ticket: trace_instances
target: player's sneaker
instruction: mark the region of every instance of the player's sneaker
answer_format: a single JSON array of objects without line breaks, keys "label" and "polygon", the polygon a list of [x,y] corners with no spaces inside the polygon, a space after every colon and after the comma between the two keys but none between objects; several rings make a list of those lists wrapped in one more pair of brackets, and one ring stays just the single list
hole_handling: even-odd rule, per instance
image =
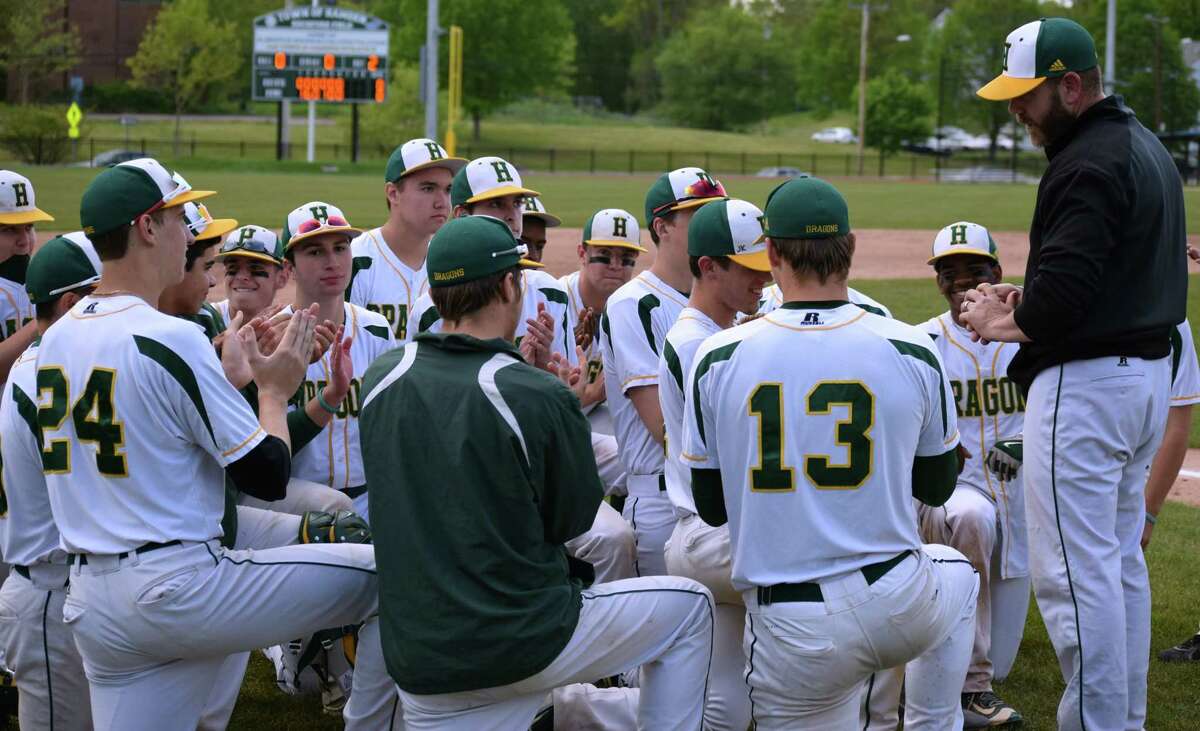
[{"label": "player's sneaker", "polygon": [[962,705],[964,716],[964,729],[978,729],[1019,724],[1024,720],[1019,712],[996,696],[995,692],[989,691],[962,694]]},{"label": "player's sneaker", "polygon": [[1197,634],[1177,645],[1159,653],[1158,658],[1164,662],[1195,662],[1200,661],[1200,633]]}]

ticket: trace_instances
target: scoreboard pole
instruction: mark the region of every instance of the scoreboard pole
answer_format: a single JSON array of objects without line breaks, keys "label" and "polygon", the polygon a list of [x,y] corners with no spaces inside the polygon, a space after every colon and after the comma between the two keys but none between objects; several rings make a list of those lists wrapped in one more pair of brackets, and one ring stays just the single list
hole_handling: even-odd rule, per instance
[{"label": "scoreboard pole", "polygon": [[438,0],[427,0],[427,4],[425,84],[425,136],[430,139],[437,140],[438,90],[438,64],[439,6]]},{"label": "scoreboard pole", "polygon": [[[307,129],[306,152],[306,161],[310,163],[314,162],[315,156],[316,114],[316,101],[308,101]],[[311,6],[316,9],[319,5],[319,0],[312,0]]]}]

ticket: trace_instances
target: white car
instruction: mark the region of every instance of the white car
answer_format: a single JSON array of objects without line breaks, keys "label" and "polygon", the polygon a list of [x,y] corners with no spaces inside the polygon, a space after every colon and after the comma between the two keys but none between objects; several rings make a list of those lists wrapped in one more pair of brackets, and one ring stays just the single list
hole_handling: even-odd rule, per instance
[{"label": "white car", "polygon": [[858,138],[850,128],[844,127],[831,127],[818,131],[811,136],[812,140],[823,143],[844,144],[853,144],[858,142]]}]

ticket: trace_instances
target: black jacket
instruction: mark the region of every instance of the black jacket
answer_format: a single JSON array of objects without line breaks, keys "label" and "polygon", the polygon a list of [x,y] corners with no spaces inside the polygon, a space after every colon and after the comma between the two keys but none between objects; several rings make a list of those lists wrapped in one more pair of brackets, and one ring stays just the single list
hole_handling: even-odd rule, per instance
[{"label": "black jacket", "polygon": [[1120,96],[1110,96],[1084,112],[1070,132],[1046,148],[1049,164],[1040,184],[1030,234],[1030,247],[1022,302],[1015,312],[1016,323],[1033,342],[1023,344],[1009,367],[1009,376],[1026,390],[1040,370],[1066,362],[1108,356],[1126,356],[1155,359],[1169,355],[1171,328],[1185,318],[1187,289],[1185,216],[1182,186],[1174,161],[1154,134],[1141,125]]}]

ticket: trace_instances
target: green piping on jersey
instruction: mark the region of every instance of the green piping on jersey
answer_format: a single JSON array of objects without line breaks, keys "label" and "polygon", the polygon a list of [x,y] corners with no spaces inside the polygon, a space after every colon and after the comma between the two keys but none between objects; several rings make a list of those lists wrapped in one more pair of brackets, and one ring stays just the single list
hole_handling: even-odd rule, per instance
[{"label": "green piping on jersey", "polygon": [[668,338],[664,342],[663,357],[667,364],[668,369],[682,394],[684,391],[683,377],[680,360]]},{"label": "green piping on jersey", "polygon": [[693,400],[698,432],[702,443],[707,445],[703,422],[703,416],[700,405],[700,382],[702,378],[714,364],[731,358],[735,349],[742,341],[735,341],[709,351],[697,365],[693,382]]},{"label": "green piping on jersey", "polygon": [[355,278],[359,272],[370,269],[373,263],[373,259],[369,256],[358,256],[352,258],[352,269],[350,279],[345,291],[344,296],[345,301],[351,301],[351,292]]},{"label": "green piping on jersey", "polygon": [[418,333],[426,332],[440,319],[440,315],[435,307],[429,307],[420,317],[418,325]]},{"label": "green piping on jersey", "polygon": [[651,314],[653,309],[659,307],[661,303],[657,296],[651,294],[647,294],[638,300],[638,312],[644,331],[647,340],[654,354],[658,355],[658,348],[654,339]]},{"label": "green piping on jersey", "polygon": [[1178,373],[1183,353],[1183,338],[1177,326],[1170,329],[1170,341],[1172,349],[1172,357],[1171,380],[1173,384]]},{"label": "green piping on jersey", "polygon": [[38,420],[38,407],[19,387],[14,384],[13,389],[13,399],[19,414],[31,431],[37,443],[40,451],[43,447],[43,433]]},{"label": "green piping on jersey", "polygon": [[564,342],[569,351],[573,342],[568,325],[569,313],[570,306],[568,296],[566,292],[552,288],[539,288],[539,290],[545,297],[548,301],[559,303],[564,306],[564,316],[561,318],[564,335]]},{"label": "green piping on jersey", "polygon": [[947,431],[948,427],[948,418],[945,394],[946,390],[945,376],[935,355],[931,350],[919,345],[900,340],[889,339],[890,343],[903,355],[914,358],[925,363],[935,370],[939,377],[939,392],[941,404],[941,413],[944,437],[948,437]]},{"label": "green piping on jersey", "polygon": [[164,344],[144,336],[134,335],[133,338],[140,353],[161,365],[179,384],[192,401],[215,445],[216,445],[215,435],[205,408],[195,375],[186,361]]},{"label": "green piping on jersey", "polygon": [[608,316],[606,311],[601,313],[600,322],[600,326],[601,330],[607,339],[609,344],[609,348],[611,351],[612,347],[611,330]]},{"label": "green piping on jersey", "polygon": [[387,326],[373,325],[367,325],[363,327],[367,332],[386,341],[388,338],[389,330]]},{"label": "green piping on jersey", "polygon": [[861,309],[873,314],[883,317],[889,317],[889,315],[883,310],[877,307],[870,305],[857,302],[853,304]]}]

